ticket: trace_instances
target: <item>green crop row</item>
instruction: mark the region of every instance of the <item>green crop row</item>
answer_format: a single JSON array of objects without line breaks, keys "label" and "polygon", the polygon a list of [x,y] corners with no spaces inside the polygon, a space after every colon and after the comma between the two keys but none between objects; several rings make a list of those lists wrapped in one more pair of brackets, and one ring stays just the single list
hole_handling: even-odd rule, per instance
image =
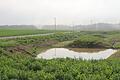
[{"label": "green crop row", "polygon": [[[31,30],[23,30],[25,29],[21,30],[15,29],[17,30],[11,29],[0,29],[0,37],[9,36],[14,36],[27,35],[40,34],[51,33],[56,32],[53,30],[39,30],[35,29]],[[57,31],[57,32],[61,32],[59,31]]]},{"label": "green crop row", "polygon": [[120,78],[120,59],[116,59],[102,60],[96,61],[98,60],[92,60],[88,61],[84,60],[84,61],[80,59],[81,60],[72,59],[66,58],[68,59],[54,59],[50,60],[36,59],[32,58],[27,55],[17,54],[1,54],[2,56],[0,58],[0,79],[3,80],[119,80]]},{"label": "green crop row", "polygon": [[[29,37],[25,38],[10,39],[0,40],[0,80],[120,80],[120,55],[118,51],[116,55],[115,55],[109,59],[103,60],[84,60],[78,59],[80,60],[72,59],[68,59],[70,58],[64,59],[54,59],[50,60],[36,59],[35,60],[36,53],[36,47],[40,47],[40,49],[45,48],[42,46],[47,46],[45,47],[51,46],[57,42],[70,41],[74,42],[78,41],[79,46],[78,47],[90,46],[90,47],[94,45],[95,46],[100,44],[105,45],[106,41],[108,45],[109,44],[114,44],[114,48],[117,44],[117,48],[118,46],[119,48],[120,32],[80,32],[68,33],[64,33],[58,32],[58,33],[50,35],[44,36]],[[34,57],[29,54],[28,48],[31,50],[33,50],[31,54],[35,56]],[[31,46],[32,44],[32,48]],[[114,56],[114,60],[113,58]]]}]

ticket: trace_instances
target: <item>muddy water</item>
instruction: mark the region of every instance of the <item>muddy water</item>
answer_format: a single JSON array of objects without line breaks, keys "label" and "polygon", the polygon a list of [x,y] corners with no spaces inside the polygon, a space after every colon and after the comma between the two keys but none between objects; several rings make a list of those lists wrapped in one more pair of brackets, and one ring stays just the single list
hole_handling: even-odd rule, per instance
[{"label": "muddy water", "polygon": [[79,58],[88,60],[95,59],[97,60],[102,59],[106,59],[107,58],[116,52],[117,52],[117,50],[109,49],[99,51],[101,50],[97,50],[90,52],[87,50],[85,53],[85,49],[82,53],[81,49],[79,52],[76,52],[75,50],[64,48],[51,48],[53,49],[49,49],[46,51],[37,55],[37,59],[40,58],[46,59],[61,58],[65,58],[69,57],[70,58],[74,58],[79,59]]}]

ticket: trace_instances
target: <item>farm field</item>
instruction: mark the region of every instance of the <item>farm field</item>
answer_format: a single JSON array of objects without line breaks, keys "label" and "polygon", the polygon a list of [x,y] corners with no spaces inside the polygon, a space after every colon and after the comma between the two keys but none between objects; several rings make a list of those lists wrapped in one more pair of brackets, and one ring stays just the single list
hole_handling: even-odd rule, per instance
[{"label": "farm field", "polygon": [[120,9],[120,0],[0,0],[0,80],[120,80]]},{"label": "farm field", "polygon": [[13,36],[19,36],[24,35],[28,35],[41,34],[52,33],[56,31],[52,30],[39,30],[35,29],[31,30],[33,29],[28,30],[26,29],[27,30],[23,29],[19,30],[20,29],[0,29],[0,37]]},{"label": "farm field", "polygon": [[[10,39],[4,39],[0,40],[0,79],[3,80],[119,80],[120,78],[120,32],[118,31],[99,32],[87,31],[75,32],[67,33],[59,31],[54,34],[43,36],[38,36],[22,38]],[[86,50],[88,51],[89,49],[93,51],[93,50],[97,48],[97,50],[102,49],[114,49],[118,51],[112,55],[108,58],[103,60],[85,60],[79,59],[63,58],[59,59],[59,58],[47,60],[45,59],[36,59],[36,56],[42,52],[46,51],[47,49],[56,48],[60,48],[59,47],[71,49],[72,48],[85,48],[76,51]],[[3,36],[2,33],[1,36]]]}]

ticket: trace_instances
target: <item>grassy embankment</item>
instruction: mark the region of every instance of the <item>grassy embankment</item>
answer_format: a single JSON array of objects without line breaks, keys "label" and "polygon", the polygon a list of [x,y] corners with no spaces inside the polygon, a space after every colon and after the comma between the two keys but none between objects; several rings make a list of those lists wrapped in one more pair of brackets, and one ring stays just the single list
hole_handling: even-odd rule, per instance
[{"label": "grassy embankment", "polygon": [[77,34],[77,36],[73,36],[73,34],[65,33],[58,33],[60,32],[57,33],[52,35],[40,36],[29,37],[23,38],[10,39],[0,40],[0,47],[6,49],[4,50],[11,51],[13,53],[17,51],[17,52],[21,52],[22,51],[23,52],[27,50],[28,52],[30,50],[31,55],[34,51],[35,54],[36,50],[39,50],[40,49],[52,47],[52,45],[57,43],[60,42],[70,40],[78,37],[80,34]]}]

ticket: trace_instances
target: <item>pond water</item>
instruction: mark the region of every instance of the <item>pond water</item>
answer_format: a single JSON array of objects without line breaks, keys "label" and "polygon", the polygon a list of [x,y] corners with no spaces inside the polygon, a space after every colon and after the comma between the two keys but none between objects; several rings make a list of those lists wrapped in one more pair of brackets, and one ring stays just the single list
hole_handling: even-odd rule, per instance
[{"label": "pond water", "polygon": [[70,50],[66,48],[51,48],[53,49],[49,49],[46,51],[37,55],[37,59],[42,58],[42,59],[46,59],[61,58],[66,58],[69,57],[67,58],[81,59],[79,58],[89,60],[93,59],[97,60],[102,59],[106,59],[107,58],[116,52],[118,51],[113,49],[108,49],[100,51],[91,52],[85,51],[87,52],[77,52],[71,49]]}]

